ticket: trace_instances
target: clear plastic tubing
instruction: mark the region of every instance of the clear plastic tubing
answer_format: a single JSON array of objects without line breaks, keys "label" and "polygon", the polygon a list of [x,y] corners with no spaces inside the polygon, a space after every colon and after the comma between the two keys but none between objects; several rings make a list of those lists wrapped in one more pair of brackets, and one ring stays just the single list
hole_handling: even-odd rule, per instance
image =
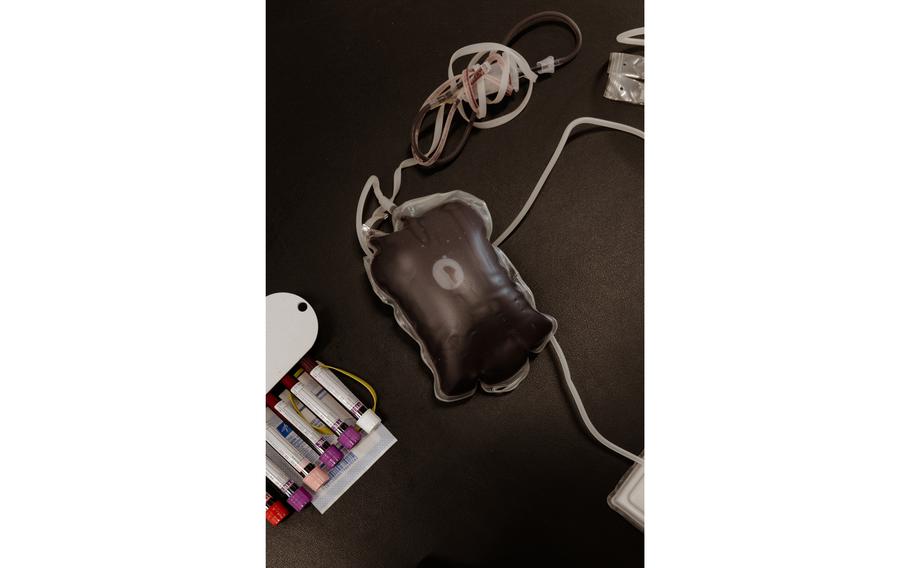
[{"label": "clear plastic tubing", "polygon": [[315,361],[309,357],[303,357],[302,364],[304,370],[338,401],[342,406],[352,414],[357,421],[356,425],[367,434],[371,433],[382,421],[375,412],[360,401],[342,382],[330,369],[321,366]]},{"label": "clear plastic tubing", "polygon": [[298,472],[304,477],[304,485],[315,493],[329,478],[327,474],[312,463],[296,448],[287,441],[277,430],[266,423],[266,442],[274,449]]},{"label": "clear plastic tubing", "polygon": [[341,451],[299,416],[290,404],[271,394],[266,394],[266,400],[267,404],[266,419],[268,425],[274,428],[286,438],[294,432],[285,421],[289,422],[314,448],[320,454],[319,461],[328,469],[334,467],[343,457]]},{"label": "clear plastic tubing", "polygon": [[266,456],[266,477],[273,483],[288,497],[287,502],[295,511],[299,511],[305,507],[311,500],[311,496],[303,489],[298,487],[283,469]]},{"label": "clear plastic tubing", "polygon": [[326,425],[337,435],[340,443],[347,449],[351,449],[360,441],[360,434],[338,417],[318,398],[307,390],[302,384],[292,377],[286,375],[282,380],[283,385],[287,388]]}]

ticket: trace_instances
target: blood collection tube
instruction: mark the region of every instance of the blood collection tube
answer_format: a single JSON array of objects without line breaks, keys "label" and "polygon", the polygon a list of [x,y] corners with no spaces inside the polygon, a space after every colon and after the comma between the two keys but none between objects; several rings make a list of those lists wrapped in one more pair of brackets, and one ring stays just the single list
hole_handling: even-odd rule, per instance
[{"label": "blood collection tube", "polygon": [[266,476],[273,483],[288,497],[287,502],[295,511],[299,511],[311,501],[311,496],[303,489],[298,487],[283,469],[266,456]]},{"label": "blood collection tube", "polygon": [[341,381],[330,369],[320,366],[311,357],[304,357],[301,363],[304,370],[324,388],[347,410],[355,417],[357,426],[368,434],[374,430],[382,421],[373,410],[363,404]]},{"label": "blood collection tube", "polygon": [[304,477],[304,485],[315,493],[329,478],[325,471],[317,467],[312,463],[296,448],[281,435],[277,430],[266,423],[266,442],[281,455],[294,469]]},{"label": "blood collection tube", "polygon": [[286,375],[282,380],[283,385],[290,390],[299,399],[324,423],[337,435],[340,443],[348,449],[352,448],[360,441],[360,434],[338,417],[318,398],[306,390],[302,384],[292,377]]},{"label": "blood collection tube", "polygon": [[266,519],[272,526],[279,524],[289,513],[279,499],[274,498],[267,490],[266,493]]},{"label": "blood collection tube", "polygon": [[307,439],[314,448],[320,455],[319,460],[326,468],[331,469],[343,458],[341,451],[333,445],[329,441],[298,415],[288,402],[282,400],[268,392],[266,396],[267,407],[267,423],[285,437],[292,431],[285,421],[289,422],[303,437]]}]

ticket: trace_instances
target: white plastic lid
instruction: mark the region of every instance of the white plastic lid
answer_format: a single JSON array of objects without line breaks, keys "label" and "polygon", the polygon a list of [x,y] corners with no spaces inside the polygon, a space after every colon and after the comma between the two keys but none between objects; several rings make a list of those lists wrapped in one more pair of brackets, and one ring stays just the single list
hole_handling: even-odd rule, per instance
[{"label": "white plastic lid", "polygon": [[372,409],[367,409],[365,413],[356,421],[356,425],[369,435],[381,422],[380,418]]}]

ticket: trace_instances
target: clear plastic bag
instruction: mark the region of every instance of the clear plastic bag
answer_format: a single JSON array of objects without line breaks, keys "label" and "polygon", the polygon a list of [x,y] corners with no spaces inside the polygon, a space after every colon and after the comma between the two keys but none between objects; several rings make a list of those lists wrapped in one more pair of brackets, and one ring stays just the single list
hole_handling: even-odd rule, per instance
[{"label": "clear plastic bag", "polygon": [[504,252],[490,242],[492,222],[486,203],[461,190],[419,198],[403,203],[392,211],[393,233],[375,231],[368,235],[369,254],[364,258],[365,267],[375,293],[393,308],[396,321],[419,345],[422,359],[433,373],[435,397],[444,401],[454,401],[472,396],[478,385],[487,392],[507,392],[518,386],[528,373],[530,354],[540,352],[552,337],[557,327],[556,319],[537,311],[532,293]]},{"label": "clear plastic bag", "polygon": [[608,69],[608,78],[607,85],[604,95],[607,99],[635,104],[644,105],[644,56],[615,52],[610,54]]}]

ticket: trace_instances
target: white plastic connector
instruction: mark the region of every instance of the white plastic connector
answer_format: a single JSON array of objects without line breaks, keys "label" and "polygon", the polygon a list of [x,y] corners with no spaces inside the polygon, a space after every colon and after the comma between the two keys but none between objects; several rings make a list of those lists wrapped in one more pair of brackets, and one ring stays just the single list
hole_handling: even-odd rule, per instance
[{"label": "white plastic connector", "polygon": [[555,60],[553,56],[549,56],[537,63],[540,67],[538,74],[551,74],[555,72]]}]

